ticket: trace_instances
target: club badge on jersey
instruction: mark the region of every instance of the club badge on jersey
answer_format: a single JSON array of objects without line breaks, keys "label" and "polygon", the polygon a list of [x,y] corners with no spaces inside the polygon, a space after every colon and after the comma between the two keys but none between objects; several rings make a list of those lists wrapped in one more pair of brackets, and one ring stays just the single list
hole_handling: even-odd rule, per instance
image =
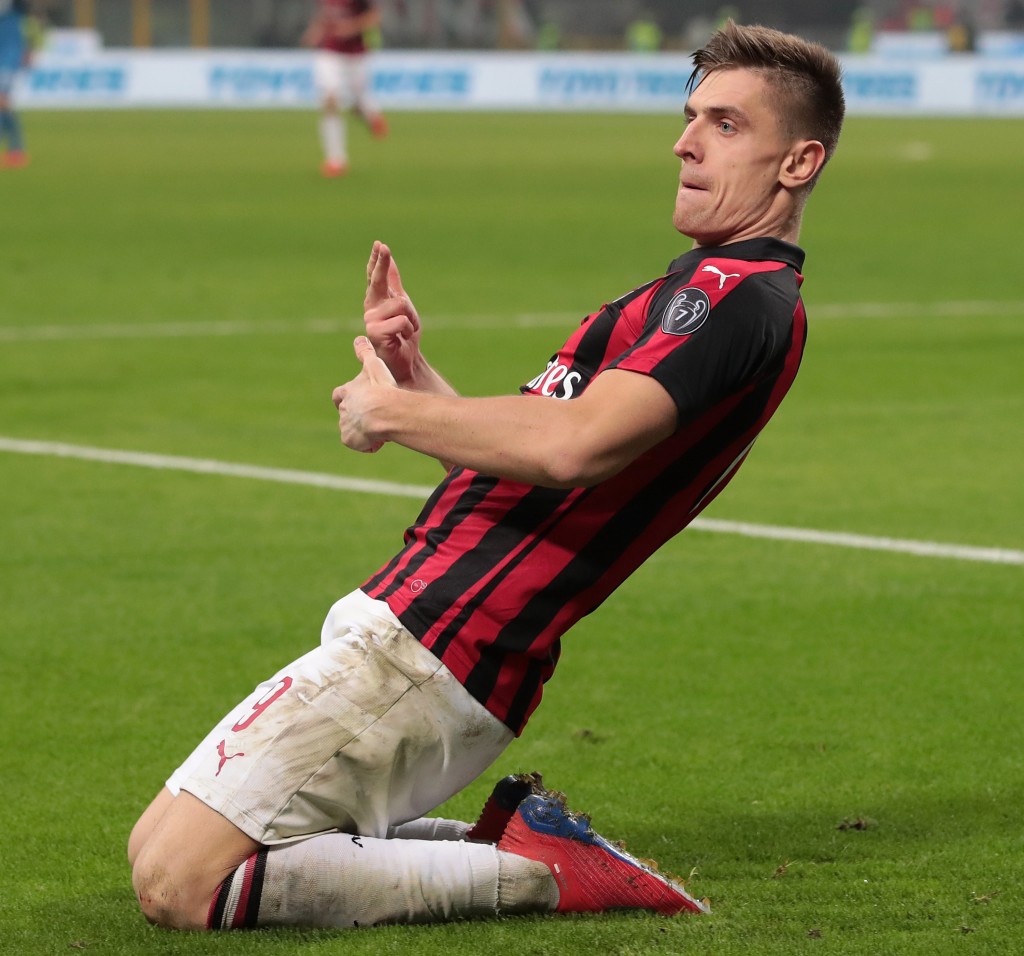
[{"label": "club badge on jersey", "polygon": [[666,308],[661,321],[661,330],[667,334],[680,336],[692,334],[703,325],[711,311],[711,304],[708,296],[703,290],[691,287],[684,289],[677,293]]}]

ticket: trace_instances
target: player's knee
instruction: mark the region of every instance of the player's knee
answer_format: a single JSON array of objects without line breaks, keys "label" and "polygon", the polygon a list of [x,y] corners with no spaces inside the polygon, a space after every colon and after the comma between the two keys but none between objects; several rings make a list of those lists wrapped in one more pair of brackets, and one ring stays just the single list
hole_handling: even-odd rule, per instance
[{"label": "player's knee", "polygon": [[135,860],[132,872],[133,887],[143,915],[149,922],[169,929],[190,930],[206,930],[206,918],[208,906],[197,893],[196,888],[189,880],[178,878],[171,869],[144,849]]}]

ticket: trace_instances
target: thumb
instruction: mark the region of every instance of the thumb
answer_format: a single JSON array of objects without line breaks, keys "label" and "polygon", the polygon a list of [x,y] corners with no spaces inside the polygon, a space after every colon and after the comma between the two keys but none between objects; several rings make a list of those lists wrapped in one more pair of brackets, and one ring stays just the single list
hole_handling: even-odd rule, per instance
[{"label": "thumb", "polygon": [[355,354],[357,358],[365,368],[367,364],[372,358],[376,357],[375,349],[369,339],[365,336],[359,336],[355,338],[353,345]]},{"label": "thumb", "polygon": [[384,361],[377,356],[373,345],[366,336],[357,336],[353,344],[356,357],[361,362],[363,371],[371,383],[379,385],[396,385],[394,378]]}]

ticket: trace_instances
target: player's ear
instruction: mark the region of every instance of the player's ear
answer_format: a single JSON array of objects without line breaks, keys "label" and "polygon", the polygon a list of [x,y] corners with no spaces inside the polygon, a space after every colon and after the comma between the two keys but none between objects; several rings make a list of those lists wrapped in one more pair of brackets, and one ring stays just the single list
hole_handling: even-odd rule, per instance
[{"label": "player's ear", "polygon": [[822,143],[816,140],[802,140],[795,143],[785,155],[780,168],[779,181],[785,188],[796,189],[811,183],[825,163],[825,149]]}]

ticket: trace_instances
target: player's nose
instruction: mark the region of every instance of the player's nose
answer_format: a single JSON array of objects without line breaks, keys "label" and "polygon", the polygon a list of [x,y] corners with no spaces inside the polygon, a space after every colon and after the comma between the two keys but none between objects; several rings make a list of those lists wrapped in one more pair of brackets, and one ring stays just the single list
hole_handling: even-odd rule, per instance
[{"label": "player's nose", "polygon": [[698,139],[693,123],[688,123],[684,128],[680,136],[673,147],[673,151],[676,156],[684,161],[688,159],[695,162],[698,158]]}]

